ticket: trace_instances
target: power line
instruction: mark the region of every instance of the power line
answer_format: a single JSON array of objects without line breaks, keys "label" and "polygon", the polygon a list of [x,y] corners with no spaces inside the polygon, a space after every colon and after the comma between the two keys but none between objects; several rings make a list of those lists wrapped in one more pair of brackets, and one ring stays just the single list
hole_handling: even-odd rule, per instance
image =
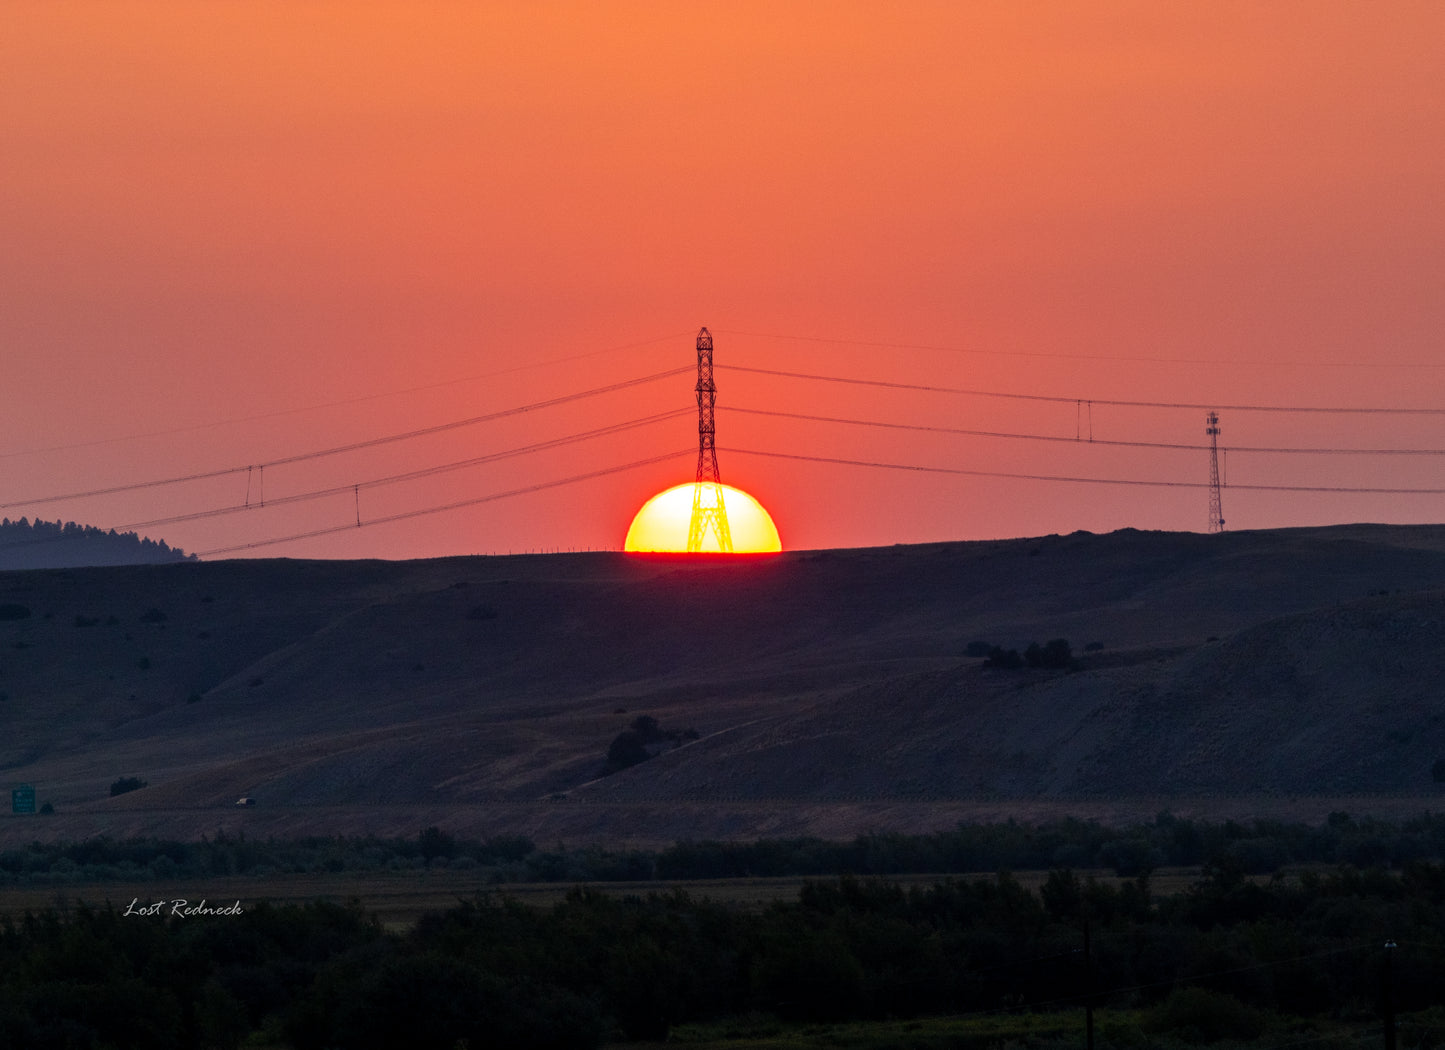
[{"label": "power line", "polygon": [[1227,359],[1167,358],[1136,355],[1076,354],[1039,351],[1019,351],[904,342],[859,340],[721,329],[719,333],[753,338],[776,339],[837,345],[930,351],[990,356],[1086,361],[1115,361],[1136,363],[1222,365],[1264,365],[1274,367],[1303,367],[1313,369],[1324,367],[1378,369],[1382,367],[1421,369],[1445,368],[1441,362],[1356,362],[1276,361],[1261,359]]},{"label": "power line", "polygon": [[[727,448],[728,453],[829,464],[909,471],[1007,479],[1149,487],[1208,488],[1208,482],[1100,478],[988,471],[814,456],[751,449]],[[1252,484],[1230,484],[1230,490],[1295,492],[1418,495],[1445,495],[1445,488],[1403,488],[1324,486],[1299,486]]]},{"label": "power line", "polygon": [[485,380],[526,370],[560,364],[649,345],[687,335],[687,331],[542,361],[529,362],[503,369],[416,386],[294,408],[164,430],[122,435],[76,443],[0,453],[0,459],[62,451],[67,451],[148,438],[170,436],[243,423],[260,421],[355,404]]},{"label": "power line", "polygon": [[[1025,433],[989,431],[916,424],[906,424],[729,406],[729,411],[747,414],[889,429],[1011,439],[1171,450],[1208,451],[1211,446],[1203,444],[1166,443],[1110,439],[1099,439]],[[1434,456],[1445,455],[1445,449],[1357,449],[1230,446],[1230,451],[1258,453],[1347,455],[1419,455]]]},{"label": "power line", "polygon": [[1445,408],[1342,407],[1322,406],[1241,405],[1210,403],[1164,402],[1035,395],[833,376],[733,365],[718,365],[719,369],[789,378],[875,387],[1050,403],[1102,405],[1117,407],[1131,407],[1295,413],[1348,414],[1445,415]]},{"label": "power line", "polygon": [[[359,491],[423,478],[592,439],[691,414],[692,408],[683,408],[593,430],[477,457],[417,469],[409,472],[270,499],[265,506],[273,507],[309,501],[351,492],[359,500]],[[117,531],[128,531],[242,513],[257,509],[256,505],[240,504],[115,526]],[[43,541],[21,541],[27,543]]]},{"label": "power line", "polygon": [[360,526],[350,523],[292,535],[198,552],[197,557],[208,557],[307,539],[340,532],[424,516],[555,488],[662,462],[691,454],[694,450],[689,447],[660,455],[553,481],[421,509],[393,514],[364,521]]},{"label": "power line", "polygon": [[6,509],[101,496],[216,478],[253,470],[258,466],[262,469],[316,459],[434,434],[492,421],[648,383],[682,374],[691,370],[690,365],[488,414],[365,440],[331,448],[276,459],[257,464],[222,469],[78,492],[0,503],[0,509]]}]

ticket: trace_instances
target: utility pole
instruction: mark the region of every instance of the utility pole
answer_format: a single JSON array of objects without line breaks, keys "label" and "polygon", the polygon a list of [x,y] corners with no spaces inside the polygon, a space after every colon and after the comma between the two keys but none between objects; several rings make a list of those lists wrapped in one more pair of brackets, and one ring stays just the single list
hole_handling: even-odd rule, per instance
[{"label": "utility pole", "polygon": [[1393,957],[1396,943],[1391,939],[1384,944],[1385,953],[1383,971],[1383,982],[1384,1042],[1385,1050],[1397,1050],[1395,1007],[1393,999]]},{"label": "utility pole", "polygon": [[1224,532],[1225,521],[1222,514],[1221,485],[1219,465],[1218,438],[1220,433],[1219,418],[1216,412],[1210,411],[1207,416],[1206,434],[1210,437],[1210,487],[1208,532]]},{"label": "utility pole", "polygon": [[690,553],[701,551],[708,532],[712,530],[717,539],[719,551],[730,554],[733,550],[716,453],[714,409],[716,397],[716,387],[713,377],[713,343],[708,328],[702,327],[697,337],[698,378],[695,389],[699,413],[699,446],[693,502],[686,550]]},{"label": "utility pole", "polygon": [[1085,993],[1086,1025],[1086,1050],[1094,1050],[1094,1020],[1093,1016],[1094,1000],[1094,982],[1090,938],[1090,925],[1086,914],[1083,927],[1086,982]]}]

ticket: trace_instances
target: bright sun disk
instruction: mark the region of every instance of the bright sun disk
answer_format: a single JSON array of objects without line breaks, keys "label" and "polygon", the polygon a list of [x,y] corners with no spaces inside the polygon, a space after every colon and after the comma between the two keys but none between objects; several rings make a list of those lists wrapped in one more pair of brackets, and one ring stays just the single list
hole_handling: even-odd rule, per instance
[{"label": "bright sun disk", "polygon": [[[686,552],[693,504],[694,483],[685,483],[668,489],[649,499],[637,512],[625,539],[624,550],[631,552]],[[771,517],[758,501],[746,492],[727,485],[721,485],[734,553],[761,553],[782,551],[780,537]],[[710,529],[704,540],[703,551],[717,553],[719,549],[716,534]]]}]

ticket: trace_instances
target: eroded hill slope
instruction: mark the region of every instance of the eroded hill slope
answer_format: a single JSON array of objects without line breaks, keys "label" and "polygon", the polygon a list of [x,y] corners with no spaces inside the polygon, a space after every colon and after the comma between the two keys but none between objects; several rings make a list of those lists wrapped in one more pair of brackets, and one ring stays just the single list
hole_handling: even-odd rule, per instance
[{"label": "eroded hill slope", "polygon": [[[262,561],[0,574],[0,599],[32,613],[0,625],[0,769],[56,806],[52,834],[213,831],[219,816],[274,830],[385,830],[401,821],[446,819],[484,829],[576,828],[613,807],[675,808],[693,833],[745,834],[777,826],[779,807],[806,813],[855,802],[920,807],[1026,799],[1433,792],[1430,766],[1445,750],[1435,691],[1445,657],[1445,528],[1356,526],[1210,536],[1137,532],[824,552],[732,561],[591,554],[380,563]],[[997,671],[964,654],[971,640],[1016,647],[1064,636],[1083,659],[1073,671]],[[640,713],[689,738],[643,764],[603,777],[608,742]],[[148,788],[110,799],[107,786],[119,776],[141,776]],[[240,794],[260,799],[255,812],[234,813]]]}]

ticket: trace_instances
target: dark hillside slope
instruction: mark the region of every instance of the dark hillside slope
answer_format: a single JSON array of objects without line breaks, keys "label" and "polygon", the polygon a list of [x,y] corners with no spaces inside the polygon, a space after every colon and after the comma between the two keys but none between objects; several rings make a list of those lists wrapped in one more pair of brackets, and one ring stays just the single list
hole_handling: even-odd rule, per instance
[{"label": "dark hillside slope", "polygon": [[[32,615],[0,625],[0,766],[9,780],[32,783],[60,812],[46,821],[0,821],[3,836],[158,830],[184,835],[215,831],[218,814],[261,831],[408,830],[419,820],[484,830],[585,834],[632,806],[664,838],[671,819],[690,835],[829,826],[826,807],[856,804],[949,807],[1008,799],[1184,798],[1212,794],[1431,793],[1430,765],[1445,749],[1430,700],[1443,657],[1426,624],[1444,624],[1445,528],[1357,526],[1208,536],[1135,532],[704,560],[600,554],[353,563],[258,561],[0,574],[0,603],[22,604]],[[1103,644],[1072,671],[996,670],[963,654],[972,640],[1018,648],[1057,637]],[[679,736],[655,758],[604,777],[609,742],[641,712]],[[141,776],[149,787],[110,799],[107,786],[119,776]],[[259,798],[255,811],[233,810],[241,794]]]}]

